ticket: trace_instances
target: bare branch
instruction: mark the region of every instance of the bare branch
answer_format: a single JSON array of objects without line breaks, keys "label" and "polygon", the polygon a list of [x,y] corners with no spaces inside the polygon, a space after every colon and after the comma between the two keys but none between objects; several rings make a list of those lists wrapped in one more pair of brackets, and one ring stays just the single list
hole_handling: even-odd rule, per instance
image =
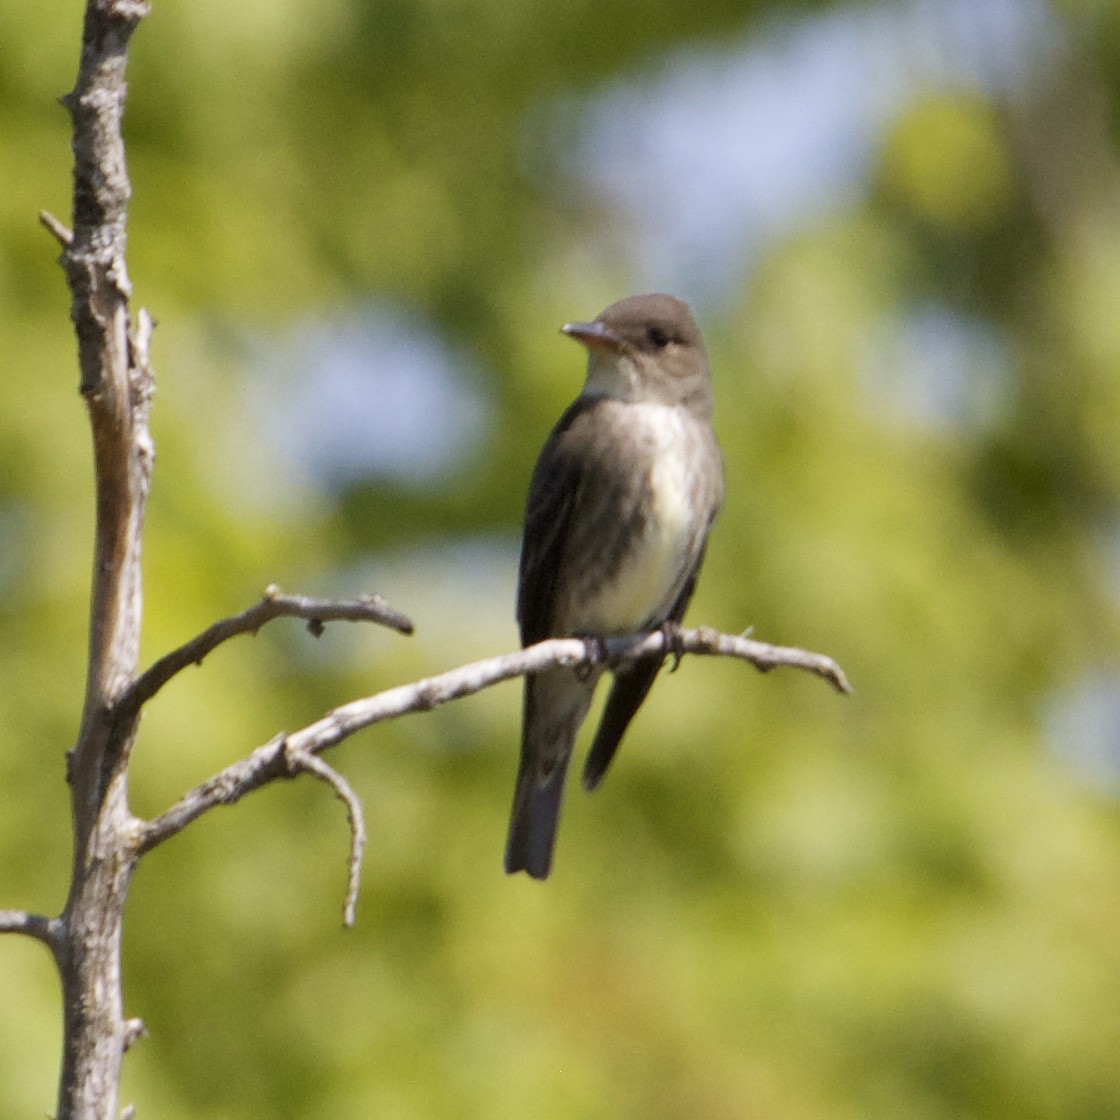
[{"label": "bare branch", "polygon": [[343,924],[351,929],[355,923],[356,904],[359,891],[362,856],[366,840],[366,834],[363,809],[360,800],[344,777],[320,758],[305,751],[295,751],[288,749],[288,756],[293,768],[307,772],[329,784],[346,806],[351,830],[351,847],[348,868],[348,886],[344,901]]},{"label": "bare branch", "polygon": [[240,634],[255,633],[266,623],[278,617],[293,617],[308,620],[308,630],[318,637],[325,622],[338,620],[375,622],[407,635],[413,632],[412,621],[390,606],[377,594],[346,601],[321,600],[303,596],[283,594],[276,585],[269,585],[261,601],[241,613],[219,621],[185,644],[162,657],[136,678],[122,699],[122,703],[137,709],[150,699],[171,679],[189,666],[198,664],[219,645]]},{"label": "bare branch", "polygon": [[589,641],[577,638],[550,639],[516,652],[475,662],[420,681],[400,686],[338,707],[319,720],[291,734],[278,736],[186,794],[177,804],[141,828],[139,846],[141,854],[162,843],[217,805],[229,804],[277,778],[288,778],[303,768],[298,758],[327,750],[363,728],[413,712],[426,711],[503,681],[555,667],[600,664],[604,654],[612,666],[675,652],[743,659],[764,672],[783,665],[818,675],[843,694],[852,690],[841,668],[829,657],[796,648],[777,646],[703,627],[670,636],[660,630],[651,633]]},{"label": "bare branch", "polygon": [[44,916],[19,910],[0,910],[0,934],[5,933],[23,934],[43,942],[55,953],[60,943],[60,931],[58,919],[49,919]]}]

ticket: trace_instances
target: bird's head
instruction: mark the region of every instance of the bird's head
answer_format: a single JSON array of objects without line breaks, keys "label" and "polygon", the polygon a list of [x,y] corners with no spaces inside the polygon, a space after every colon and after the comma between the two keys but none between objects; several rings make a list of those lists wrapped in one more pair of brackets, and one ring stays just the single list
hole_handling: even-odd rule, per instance
[{"label": "bird's head", "polygon": [[567,323],[562,332],[582,343],[590,354],[584,394],[607,396],[629,402],[648,402],[672,405],[681,404],[699,411],[710,410],[710,381],[703,339],[686,303],[670,295],[652,294],[630,297],[608,306],[594,321]]}]

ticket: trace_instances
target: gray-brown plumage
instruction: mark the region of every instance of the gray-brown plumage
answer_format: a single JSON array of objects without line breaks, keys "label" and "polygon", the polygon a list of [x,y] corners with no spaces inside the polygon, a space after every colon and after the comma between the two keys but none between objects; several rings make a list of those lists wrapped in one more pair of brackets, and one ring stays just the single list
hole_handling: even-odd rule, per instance
[{"label": "gray-brown plumage", "polygon": [[[562,330],[585,345],[589,355],[587,377],[581,394],[560,419],[543,448],[530,484],[520,566],[517,614],[523,646],[556,636],[605,636],[646,630],[681,620],[693,592],[708,533],[723,495],[722,463],[711,425],[712,402],[709,370],[701,336],[687,305],[672,296],[656,294],[631,297],[608,307],[591,323],[569,323]],[[554,669],[525,678],[520,762],[505,857],[506,872],[524,871],[541,880],[549,874],[566,773],[576,735],[586,715],[601,671]],[[605,774],[621,738],[652,685],[663,659],[657,656],[618,670],[583,772],[583,786],[593,789]]]}]

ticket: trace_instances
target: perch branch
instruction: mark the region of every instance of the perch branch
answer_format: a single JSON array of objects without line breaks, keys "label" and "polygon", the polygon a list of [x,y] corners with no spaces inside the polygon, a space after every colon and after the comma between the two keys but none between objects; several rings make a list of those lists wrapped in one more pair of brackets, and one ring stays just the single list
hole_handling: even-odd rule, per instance
[{"label": "perch branch", "polygon": [[828,656],[794,647],[779,646],[758,641],[746,635],[736,636],[722,633],[707,627],[700,627],[691,633],[683,651],[699,655],[726,656],[746,661],[763,673],[779,667],[795,668],[818,676],[829,683],[839,694],[849,694],[854,690],[840,666]]},{"label": "perch branch", "polygon": [[240,634],[255,633],[266,623],[278,617],[293,617],[307,620],[309,630],[318,637],[325,622],[338,620],[375,622],[405,634],[413,633],[412,621],[375,595],[347,601],[318,600],[305,596],[285,595],[274,585],[267,588],[261,601],[241,613],[219,621],[183,645],[160,658],[134,680],[121,701],[136,711],[177,674],[192,665],[197,665],[219,645]]},{"label": "perch branch", "polygon": [[746,637],[727,635],[705,627],[670,636],[661,631],[589,642],[578,638],[550,639],[519,651],[473,663],[339,706],[317,721],[291,734],[278,736],[192,790],[159,817],[141,826],[138,852],[145,852],[180,832],[195,819],[219,805],[230,804],[275,779],[292,777],[302,766],[295,759],[327,750],[365,727],[414,712],[425,711],[506,680],[555,667],[572,667],[600,663],[603,655],[614,665],[674,652],[733,657],[747,661],[763,672],[785,665],[820,676],[843,694],[852,690],[841,668],[830,657],[795,648],[770,645]]},{"label": "perch branch", "polygon": [[344,777],[320,758],[305,751],[293,751],[289,748],[288,755],[293,769],[305,771],[330,785],[338,797],[346,805],[351,832],[351,847],[348,865],[348,882],[343,911],[343,924],[350,929],[355,924],[355,913],[360,883],[361,862],[366,839],[364,815],[360,800]]}]

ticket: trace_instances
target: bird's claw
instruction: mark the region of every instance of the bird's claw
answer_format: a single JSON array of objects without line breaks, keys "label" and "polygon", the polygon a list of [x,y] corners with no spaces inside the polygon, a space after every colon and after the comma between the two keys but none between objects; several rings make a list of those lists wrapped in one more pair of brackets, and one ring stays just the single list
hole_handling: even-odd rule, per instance
[{"label": "bird's claw", "polygon": [[587,654],[587,662],[577,669],[577,674],[581,680],[585,680],[609,660],[606,642],[601,636],[585,636],[583,639]]},{"label": "bird's claw", "polygon": [[676,672],[685,653],[680,624],[675,620],[669,619],[662,623],[659,629],[664,639],[666,656],[671,656],[673,660],[669,669],[670,673]]}]

